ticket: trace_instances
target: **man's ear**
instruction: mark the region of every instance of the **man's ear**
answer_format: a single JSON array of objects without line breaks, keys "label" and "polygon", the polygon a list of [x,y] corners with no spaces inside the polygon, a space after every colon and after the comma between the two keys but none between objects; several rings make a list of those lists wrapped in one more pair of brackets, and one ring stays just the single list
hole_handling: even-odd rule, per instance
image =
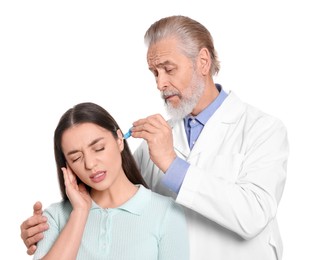
[{"label": "man's ear", "polygon": [[117,132],[118,139],[117,140],[118,145],[120,149],[120,151],[123,151],[124,147],[124,140],[123,135],[120,129],[118,129]]},{"label": "man's ear", "polygon": [[199,53],[198,56],[198,67],[202,74],[202,75],[206,76],[206,75],[210,74],[211,60],[210,54],[207,48],[202,48]]}]

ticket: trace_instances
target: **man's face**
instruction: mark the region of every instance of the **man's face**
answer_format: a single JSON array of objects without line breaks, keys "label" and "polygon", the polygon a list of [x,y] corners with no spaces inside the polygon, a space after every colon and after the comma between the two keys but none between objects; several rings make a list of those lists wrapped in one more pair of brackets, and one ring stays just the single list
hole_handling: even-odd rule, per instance
[{"label": "man's face", "polygon": [[165,102],[168,114],[175,120],[179,120],[188,114],[192,112],[203,92],[204,86],[203,80],[202,80],[197,72],[193,61],[182,53],[178,47],[178,43],[176,39],[168,38],[160,41],[150,46],[147,55],[147,60],[150,71],[154,74],[158,88]]}]

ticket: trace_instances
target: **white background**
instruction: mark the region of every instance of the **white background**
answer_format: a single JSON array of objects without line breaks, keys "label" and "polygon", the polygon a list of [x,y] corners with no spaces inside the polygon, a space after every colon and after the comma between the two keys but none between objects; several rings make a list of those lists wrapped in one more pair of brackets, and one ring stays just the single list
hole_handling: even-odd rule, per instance
[{"label": "white background", "polygon": [[[159,112],[166,116],[152,74],[148,71],[145,58],[146,50],[143,41],[145,30],[155,21],[165,16],[177,14],[187,15],[204,24],[212,33],[221,63],[221,70],[215,81],[222,84],[226,91],[232,90],[242,99],[281,119],[288,128],[291,153],[288,166],[288,178],[278,213],[278,217],[284,244],[284,260],[311,259],[311,201],[312,195],[311,146],[311,70],[311,32],[312,16],[308,1],[296,0],[228,1],[224,0],[206,1],[187,0],[125,1],[18,1],[0,1],[0,111],[1,115],[0,138],[1,182],[0,259],[30,259],[20,237],[20,223],[32,214],[32,204],[39,199],[46,206],[60,199],[54,163],[52,138],[54,129],[61,114],[74,104],[84,101],[96,102],[106,108],[117,119],[124,132],[137,119]],[[138,141],[130,138],[129,143],[133,150],[137,147]]]}]

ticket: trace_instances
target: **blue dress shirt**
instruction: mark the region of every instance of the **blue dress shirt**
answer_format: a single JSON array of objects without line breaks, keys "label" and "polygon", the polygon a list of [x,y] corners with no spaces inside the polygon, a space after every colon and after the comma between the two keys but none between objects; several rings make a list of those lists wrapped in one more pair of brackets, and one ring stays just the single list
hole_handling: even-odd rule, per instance
[{"label": "blue dress shirt", "polygon": [[[216,84],[217,89],[219,90],[219,94],[216,99],[199,114],[195,117],[189,115],[184,118],[184,124],[188,142],[191,150],[196,142],[200,134],[206,123],[221,105],[227,96],[228,94],[223,90],[221,85]],[[166,173],[162,179],[162,181],[168,188],[176,193],[178,193],[185,177],[187,171],[190,165],[189,163],[179,157],[177,157],[172,163],[166,172]]]}]

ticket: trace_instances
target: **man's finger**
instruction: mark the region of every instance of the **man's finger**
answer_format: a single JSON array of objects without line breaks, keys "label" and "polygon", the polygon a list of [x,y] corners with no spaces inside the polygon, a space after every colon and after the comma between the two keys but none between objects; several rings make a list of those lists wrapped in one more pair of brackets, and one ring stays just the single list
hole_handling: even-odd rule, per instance
[{"label": "man's finger", "polygon": [[33,214],[36,215],[42,215],[42,205],[40,201],[37,201],[33,206]]},{"label": "man's finger", "polygon": [[35,246],[37,245],[33,245],[27,249],[27,254],[29,255],[33,255],[35,252],[37,247]]}]

